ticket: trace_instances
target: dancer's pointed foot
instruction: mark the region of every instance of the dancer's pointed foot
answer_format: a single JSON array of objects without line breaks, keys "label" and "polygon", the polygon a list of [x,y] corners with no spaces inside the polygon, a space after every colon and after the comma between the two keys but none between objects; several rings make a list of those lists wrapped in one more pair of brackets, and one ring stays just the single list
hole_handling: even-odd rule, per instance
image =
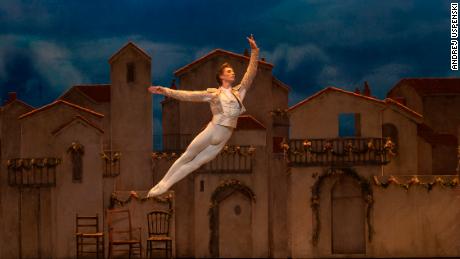
[{"label": "dancer's pointed foot", "polygon": [[163,194],[167,191],[167,188],[161,183],[159,183],[155,186],[148,192],[147,197],[148,198],[154,197]]}]

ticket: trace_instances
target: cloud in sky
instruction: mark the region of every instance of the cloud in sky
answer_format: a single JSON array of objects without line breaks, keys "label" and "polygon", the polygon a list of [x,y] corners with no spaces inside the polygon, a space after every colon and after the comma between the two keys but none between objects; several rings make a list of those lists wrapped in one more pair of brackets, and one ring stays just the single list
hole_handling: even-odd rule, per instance
[{"label": "cloud in sky", "polygon": [[[293,88],[292,98],[305,97],[329,85],[353,89],[367,79],[377,96],[383,98],[387,90],[402,77],[430,77],[459,76],[449,70],[449,1],[414,0],[410,1],[368,1],[364,4],[361,0],[245,1],[241,0],[227,1],[158,1],[124,0],[113,2],[99,0],[89,1],[57,1],[53,0],[35,1],[23,1],[3,0],[0,4],[0,80],[3,97],[10,87],[24,91],[40,87],[50,98],[63,88],[79,82],[92,83],[105,83],[109,81],[109,67],[107,61],[110,56],[129,41],[133,41],[152,56],[152,73],[154,83],[166,85],[170,83],[174,70],[204,55],[216,47],[239,53],[248,47],[245,37],[251,33],[255,35],[264,56],[275,65],[274,75]],[[34,102],[33,95],[26,95],[29,102]]]},{"label": "cloud in sky", "polygon": [[34,66],[38,73],[46,79],[48,85],[57,90],[62,91],[70,81],[73,84],[79,84],[88,80],[75,68],[72,62],[74,58],[72,56],[69,50],[63,47],[61,47],[51,42],[43,41],[35,41],[30,43],[30,50],[33,56]]},{"label": "cloud in sky", "polygon": [[72,53],[66,48],[58,45],[52,42],[16,35],[0,35],[0,42],[4,42],[0,47],[0,82],[3,97],[9,91],[17,91],[21,95],[27,99],[32,99],[31,102],[35,104],[34,98],[43,98],[49,101],[49,97],[60,93],[67,88],[70,81],[73,84],[81,83],[87,80],[73,64],[73,58]]},{"label": "cloud in sky", "polygon": [[283,61],[286,65],[285,70],[288,71],[293,71],[298,67],[300,63],[308,61],[309,62],[314,62],[323,63],[328,61],[328,57],[324,51],[314,44],[308,43],[303,45],[294,46],[286,44],[280,44],[274,49],[272,53],[267,53],[268,58],[272,63],[277,64]]}]

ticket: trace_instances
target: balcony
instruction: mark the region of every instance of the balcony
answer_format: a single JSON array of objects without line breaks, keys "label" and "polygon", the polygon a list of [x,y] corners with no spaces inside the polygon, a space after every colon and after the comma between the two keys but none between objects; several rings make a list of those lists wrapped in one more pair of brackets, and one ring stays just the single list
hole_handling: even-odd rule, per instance
[{"label": "balcony", "polygon": [[390,162],[390,157],[396,155],[393,150],[395,145],[390,139],[378,138],[335,138],[333,139],[291,139],[287,143],[283,143],[283,148],[288,160],[289,165],[295,167],[320,166],[344,166],[367,165],[384,165]]},{"label": "balcony", "polygon": [[103,161],[103,176],[104,178],[109,177],[116,177],[116,176],[120,175],[120,165],[121,153],[120,151],[108,150],[104,150],[101,154],[101,158]]},{"label": "balcony", "polygon": [[225,174],[248,174],[252,172],[253,163],[253,159],[255,148],[248,146],[226,146],[217,156],[216,158],[202,166],[197,173]]},{"label": "balcony", "polygon": [[[225,146],[221,152],[211,161],[205,164],[197,170],[198,173],[208,173],[217,174],[221,173],[238,174],[247,174],[252,172],[253,158],[255,152],[255,148],[251,146]],[[156,160],[167,159],[177,159],[185,150],[192,140],[192,134],[166,134],[164,135],[154,135],[154,151],[152,154],[152,159]]]},{"label": "balcony", "polygon": [[56,186],[56,167],[61,163],[61,159],[57,158],[16,158],[7,160],[8,178],[8,185],[14,187],[31,188],[54,187]]}]

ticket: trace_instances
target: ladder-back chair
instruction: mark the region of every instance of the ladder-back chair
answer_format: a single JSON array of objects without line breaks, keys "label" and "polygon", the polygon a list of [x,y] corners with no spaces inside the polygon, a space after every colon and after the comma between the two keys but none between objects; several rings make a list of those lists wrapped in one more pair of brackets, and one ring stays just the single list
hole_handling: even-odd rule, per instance
[{"label": "ladder-back chair", "polygon": [[[152,258],[154,250],[164,250],[167,259],[172,257],[172,239],[170,236],[170,227],[171,213],[166,211],[159,210],[155,210],[147,214],[148,228],[147,251],[147,257]],[[154,247],[154,243],[160,243],[160,247]],[[161,246],[162,243],[165,246]]]},{"label": "ladder-back chair", "polygon": [[[131,217],[129,209],[113,209],[111,210],[107,210],[107,218],[109,234],[109,259],[113,257],[114,252],[128,252],[129,259],[132,255],[139,255],[139,257],[142,257],[141,232],[141,228],[133,228],[131,222]],[[114,250],[114,246],[128,246],[128,249],[122,249]],[[138,234],[134,236],[134,232],[138,232]]]},{"label": "ladder-back chair", "polygon": [[[99,217],[97,213],[96,216],[80,216],[76,213],[76,244],[77,258],[81,257],[85,254],[96,254],[96,258],[104,258],[104,233],[99,231]],[[85,250],[84,247],[94,247],[94,249],[89,250]]]}]

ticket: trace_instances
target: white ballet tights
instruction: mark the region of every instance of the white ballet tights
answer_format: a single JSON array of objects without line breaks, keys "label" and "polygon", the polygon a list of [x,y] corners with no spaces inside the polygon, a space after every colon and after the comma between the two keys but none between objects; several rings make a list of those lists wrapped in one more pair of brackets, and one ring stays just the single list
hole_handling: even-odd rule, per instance
[{"label": "white ballet tights", "polygon": [[210,122],[204,130],[198,134],[195,138],[189,145],[186,150],[173,164],[160,182],[149,191],[147,197],[151,197],[160,195],[166,192],[171,186],[185,177],[192,172],[199,168],[204,164],[214,159],[223,148],[228,140],[232,136],[233,128],[215,124]]}]

